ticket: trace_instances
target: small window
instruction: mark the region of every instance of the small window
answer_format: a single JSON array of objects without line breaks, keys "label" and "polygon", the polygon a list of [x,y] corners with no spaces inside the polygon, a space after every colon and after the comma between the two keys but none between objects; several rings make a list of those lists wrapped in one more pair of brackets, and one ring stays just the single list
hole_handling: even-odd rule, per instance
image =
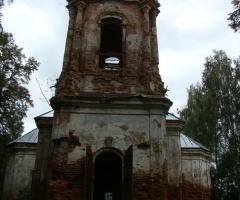
[{"label": "small window", "polygon": [[105,192],[105,200],[112,200],[113,198],[112,197],[112,193],[110,192]]}]

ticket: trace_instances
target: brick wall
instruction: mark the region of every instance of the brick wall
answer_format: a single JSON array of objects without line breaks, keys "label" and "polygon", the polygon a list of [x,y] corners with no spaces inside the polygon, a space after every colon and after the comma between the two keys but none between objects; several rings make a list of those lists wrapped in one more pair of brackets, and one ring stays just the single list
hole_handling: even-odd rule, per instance
[{"label": "brick wall", "polygon": [[52,179],[48,180],[47,187],[47,191],[46,200],[66,200],[83,199],[84,193],[84,186],[85,166],[85,157],[82,158],[73,163],[67,163],[68,156],[67,158],[68,153],[73,151],[77,144],[75,143],[76,141],[73,142],[71,138],[63,138],[55,142],[54,157],[52,168]]},{"label": "brick wall", "polygon": [[[133,174],[133,200],[145,200],[149,199],[154,200],[168,200],[168,185],[167,180],[168,180],[166,168],[167,169],[166,161],[162,167],[162,175],[156,174],[152,176],[148,173],[141,171],[137,172]],[[174,199],[177,200],[177,198]]]},{"label": "brick wall", "polygon": [[211,189],[210,187],[208,188],[202,186],[198,184],[194,184],[188,181],[183,181],[183,199],[186,200],[210,200],[210,193]]}]

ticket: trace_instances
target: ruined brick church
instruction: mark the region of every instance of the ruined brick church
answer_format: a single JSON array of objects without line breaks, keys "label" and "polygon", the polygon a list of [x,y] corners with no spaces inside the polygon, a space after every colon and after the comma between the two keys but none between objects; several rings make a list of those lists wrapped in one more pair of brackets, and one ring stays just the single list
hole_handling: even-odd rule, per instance
[{"label": "ruined brick church", "polygon": [[[35,152],[35,157],[26,159],[22,166],[35,162],[32,167],[33,175],[25,175],[24,181],[30,185],[32,197],[37,200],[162,200],[210,200],[210,169],[209,164],[210,152],[203,146],[181,134],[184,123],[185,122],[167,113],[172,103],[165,95],[164,85],[159,74],[158,63],[158,48],[156,26],[156,18],[159,13],[159,3],[155,0],[91,0],[68,0],[69,22],[62,71],[57,83],[55,95],[51,100],[53,111],[53,116],[42,115],[35,118],[38,131],[38,142],[29,142],[17,140],[8,145],[7,149],[9,153],[7,171],[4,190],[5,198],[12,193],[18,186],[13,187],[14,175],[21,165],[16,170],[13,160],[20,162],[19,156],[21,151],[22,161],[28,156],[22,152]],[[26,167],[30,173],[30,167]]]}]

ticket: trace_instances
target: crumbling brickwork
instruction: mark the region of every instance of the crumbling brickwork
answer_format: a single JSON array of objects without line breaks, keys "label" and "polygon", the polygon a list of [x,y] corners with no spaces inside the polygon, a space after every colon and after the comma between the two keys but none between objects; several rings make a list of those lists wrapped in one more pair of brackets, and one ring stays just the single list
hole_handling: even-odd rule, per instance
[{"label": "crumbling brickwork", "polygon": [[[165,200],[169,200],[168,195],[169,197],[168,190],[168,182],[167,163],[165,162],[162,168],[163,173],[162,175],[156,174],[152,176],[145,172],[141,171],[134,173],[133,178],[133,199],[136,200],[144,200],[148,199],[155,200],[160,199]],[[179,198],[175,196],[176,197],[175,199]]]},{"label": "crumbling brickwork", "polygon": [[84,193],[84,176],[85,164],[84,160],[74,164],[68,164],[63,172],[61,172],[61,178],[59,175],[59,170],[56,176],[53,172],[53,176],[54,178],[49,180],[47,183],[47,200],[57,200],[61,199],[65,200],[74,199],[83,199]]},{"label": "crumbling brickwork", "polygon": [[80,145],[76,139],[76,137],[74,140],[70,134],[69,138],[63,138],[57,141],[55,141],[53,158],[52,169],[52,175],[51,179],[47,183],[47,198],[45,199],[57,200],[61,199],[65,200],[70,199],[83,199],[84,193],[84,184],[85,164],[85,160],[84,156],[81,160],[78,160],[73,163],[68,163],[68,153],[73,151],[76,145]]},{"label": "crumbling brickwork", "polygon": [[206,188],[199,184],[194,184],[188,181],[183,181],[183,189],[182,187],[183,193],[183,199],[186,200],[193,200],[191,199],[198,200],[209,200],[210,198],[210,193],[211,189],[210,187]]}]

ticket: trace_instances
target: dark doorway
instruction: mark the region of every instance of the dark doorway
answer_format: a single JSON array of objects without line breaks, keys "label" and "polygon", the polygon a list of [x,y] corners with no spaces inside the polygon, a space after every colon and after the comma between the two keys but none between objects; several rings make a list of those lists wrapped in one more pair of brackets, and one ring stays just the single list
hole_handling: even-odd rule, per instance
[{"label": "dark doorway", "polygon": [[122,162],[121,158],[117,154],[110,152],[100,154],[95,160],[94,181],[94,191],[93,200],[121,200],[122,198]]}]

